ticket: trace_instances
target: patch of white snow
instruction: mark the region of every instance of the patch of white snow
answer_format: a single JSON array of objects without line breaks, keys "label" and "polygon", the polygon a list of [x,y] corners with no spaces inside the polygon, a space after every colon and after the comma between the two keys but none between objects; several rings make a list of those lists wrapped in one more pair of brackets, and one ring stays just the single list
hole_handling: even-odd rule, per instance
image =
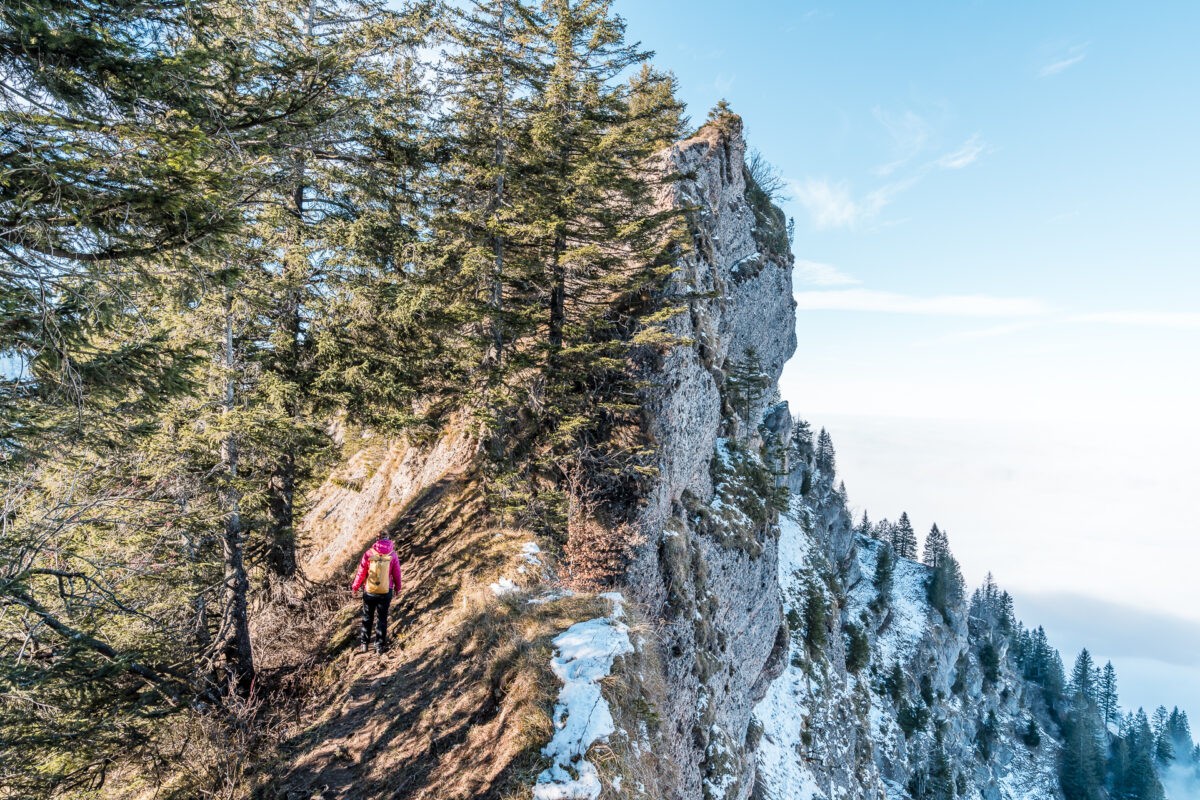
[{"label": "patch of white snow", "polygon": [[551,663],[552,670],[562,683],[554,711],[555,734],[542,752],[552,760],[552,766],[539,775],[533,790],[534,800],[596,800],[602,788],[595,766],[583,757],[592,744],[609,736],[615,729],[610,709],[601,692],[600,681],[608,675],[616,657],[633,652],[626,625],[619,621],[623,599],[616,592],[603,595],[614,602],[613,616],[593,619],[574,624],[553,640],[558,653]]}]

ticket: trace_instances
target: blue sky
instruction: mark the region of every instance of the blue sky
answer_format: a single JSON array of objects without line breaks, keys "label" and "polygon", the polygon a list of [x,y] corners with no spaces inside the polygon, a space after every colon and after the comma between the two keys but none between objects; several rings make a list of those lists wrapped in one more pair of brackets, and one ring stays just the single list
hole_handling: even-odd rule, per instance
[{"label": "blue sky", "polygon": [[1200,3],[1023,2],[901,3],[618,2],[631,36],[657,52],[656,63],[675,72],[695,122],[722,96],[745,120],[748,141],[779,168],[789,185],[785,211],[795,218],[799,348],[781,383],[795,412],[832,431],[853,506],[893,519],[904,509],[925,530],[935,519],[949,534],[969,580],[990,570],[1015,594],[1026,621],[1045,623],[1069,661],[1084,643],[1117,666],[1127,705],[1181,704],[1200,715],[1200,610],[1194,575],[1200,564],[1200,458],[1200,229]]}]

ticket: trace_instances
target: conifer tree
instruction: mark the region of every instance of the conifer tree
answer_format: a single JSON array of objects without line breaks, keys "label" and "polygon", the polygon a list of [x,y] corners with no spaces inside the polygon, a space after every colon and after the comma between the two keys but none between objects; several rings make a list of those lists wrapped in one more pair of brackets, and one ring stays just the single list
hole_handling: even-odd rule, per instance
[{"label": "conifer tree", "polygon": [[810,655],[814,655],[822,650],[826,642],[826,625],[829,608],[822,586],[816,580],[811,580],[805,584],[805,592],[803,616],[803,638]]},{"label": "conifer tree", "polygon": [[462,356],[471,363],[471,370],[484,369],[475,392],[481,406],[497,411],[482,418],[493,455],[501,457],[501,435],[513,421],[507,415],[516,401],[507,376],[529,366],[524,344],[539,325],[536,291],[541,271],[537,235],[521,211],[533,201],[531,182],[521,179],[527,169],[533,93],[546,79],[544,22],[530,4],[513,0],[483,0],[452,11],[442,80],[448,108],[442,123],[448,145],[446,163],[442,169],[443,191],[432,222],[437,232],[436,281],[453,289],[460,316],[446,319],[456,336],[466,333],[469,347]]},{"label": "conifer tree", "polygon": [[935,733],[935,742],[928,769],[928,775],[925,790],[922,796],[936,800],[952,800],[956,795],[956,791],[952,765],[946,750],[943,735],[940,728]]},{"label": "conifer tree", "polygon": [[744,353],[741,359],[733,359],[726,377],[726,395],[731,408],[745,426],[752,426],[754,420],[751,419],[752,410],[758,407],[771,381],[764,371],[761,360],[755,348],[749,346]]},{"label": "conifer tree", "polygon": [[646,63],[649,54],[624,41],[624,23],[600,0],[547,0],[529,24],[539,35],[532,57],[536,70],[527,99],[527,128],[519,149],[521,185],[505,183],[511,201],[519,197],[523,229],[535,260],[511,305],[530,322],[525,336],[512,345],[527,362],[513,376],[513,411],[524,408],[527,417],[509,439],[515,444],[505,460],[520,465],[509,474],[527,476],[529,502],[520,502],[520,512],[555,530],[563,529],[569,473],[577,471],[588,479],[575,484],[597,502],[594,506],[621,518],[630,487],[651,470],[649,449],[640,434],[635,361],[677,344],[662,326],[676,311],[660,294],[678,251],[678,211],[655,211],[651,189],[656,178],[647,163],[679,120],[679,105],[666,95],[671,82],[639,74],[632,85],[621,80],[626,70]]},{"label": "conifer tree", "polygon": [[1114,757],[1110,766],[1112,788],[1114,796],[1152,800],[1163,800],[1165,795],[1155,767],[1155,737],[1145,713],[1140,707],[1136,715],[1130,715],[1121,727],[1121,733],[1114,750]]},{"label": "conifer tree", "polygon": [[1099,687],[1096,680],[1096,669],[1090,653],[1085,647],[1077,657],[1072,672],[1069,686],[1072,697],[1076,704],[1082,708],[1089,708],[1097,705],[1099,697]]},{"label": "conifer tree", "polygon": [[794,422],[791,433],[789,445],[791,453],[791,460],[795,463],[802,464],[806,466],[810,465],[814,452],[814,440],[810,424],[805,420],[799,419]]},{"label": "conifer tree", "polygon": [[890,603],[893,585],[895,564],[890,545],[882,541],[878,546],[878,552],[873,582],[877,594],[872,603],[874,609],[879,612]]},{"label": "conifer tree", "polygon": [[822,474],[827,481],[831,481],[836,473],[836,456],[831,435],[822,427],[817,439],[815,462],[816,467]]},{"label": "conifer tree", "polygon": [[[0,247],[0,258],[24,261],[0,334],[20,334],[0,346],[23,361],[29,379],[15,382],[4,422],[21,429],[4,464],[4,488],[24,498],[7,513],[5,543],[26,555],[5,561],[3,618],[22,605],[41,620],[20,646],[50,654],[18,676],[30,707],[73,710],[65,717],[48,714],[0,719],[6,732],[14,730],[46,786],[68,773],[85,783],[102,774],[117,750],[146,745],[149,719],[188,708],[202,692],[210,705],[225,688],[247,692],[256,666],[249,638],[254,571],[273,564],[284,536],[262,534],[275,511],[285,531],[294,487],[277,481],[292,455],[310,443],[287,439],[307,424],[297,392],[311,383],[305,281],[314,280],[314,254],[329,255],[332,235],[311,233],[318,195],[330,209],[338,199],[310,179],[321,172],[302,156],[343,137],[328,134],[364,96],[361,66],[379,56],[378,36],[396,17],[376,3],[263,2],[95,4],[53,0],[0,12],[1,47],[13,47],[43,64],[1,88],[45,95],[41,113],[6,95],[8,165],[35,156],[28,178],[73,187],[52,198],[32,183],[8,184],[3,199],[8,228],[22,238]],[[76,576],[69,589],[41,571],[47,530],[54,530],[55,564]],[[99,514],[62,515],[71,506],[104,510]],[[37,311],[33,290],[58,305]],[[55,159],[71,149],[80,159]]]},{"label": "conifer tree", "polygon": [[1117,721],[1119,717],[1119,710],[1116,673],[1112,664],[1110,660],[1104,665],[1099,687],[1099,706],[1106,732],[1109,726]]},{"label": "conifer tree", "polygon": [[1175,752],[1181,761],[1194,761],[1193,754],[1194,746],[1187,713],[1174,706],[1169,716],[1167,726],[1167,731]]},{"label": "conifer tree", "polygon": [[897,557],[913,560],[917,559],[917,542],[915,533],[906,512],[902,512],[901,516],[898,522],[892,529],[891,545]]},{"label": "conifer tree", "polygon": [[1060,755],[1060,781],[1064,796],[1070,800],[1088,800],[1101,797],[1104,771],[1104,758],[1100,747],[1101,735],[1097,699],[1096,670],[1090,653],[1084,648],[1077,658],[1072,671],[1070,685],[1071,709],[1063,725],[1064,746]]},{"label": "conifer tree", "polygon": [[1159,764],[1166,765],[1175,760],[1175,753],[1174,746],[1168,725],[1170,717],[1166,707],[1161,705],[1155,709],[1152,719],[1152,728],[1154,739],[1154,757]]},{"label": "conifer tree", "polygon": [[949,545],[947,537],[934,522],[925,540],[922,561],[926,566],[936,567],[949,552]]},{"label": "conifer tree", "polygon": [[[965,583],[958,563],[951,553],[947,536],[934,524],[925,544],[924,563],[933,568],[927,583],[927,598],[933,607],[939,610],[948,623],[950,619],[950,609],[962,601],[965,589]],[[992,616],[998,616],[997,610],[991,609]],[[988,605],[995,605],[995,601],[991,600]]]},{"label": "conifer tree", "polygon": [[1037,748],[1041,742],[1041,733],[1036,721],[1032,716],[1030,718],[1022,737],[1023,742],[1030,748]]}]

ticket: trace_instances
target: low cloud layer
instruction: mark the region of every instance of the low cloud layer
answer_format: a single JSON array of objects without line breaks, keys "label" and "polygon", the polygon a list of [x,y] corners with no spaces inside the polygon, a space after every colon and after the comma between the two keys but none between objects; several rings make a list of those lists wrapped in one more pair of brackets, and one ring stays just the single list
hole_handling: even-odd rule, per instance
[{"label": "low cloud layer", "polygon": [[[1090,647],[1114,658],[1121,657],[1147,658],[1184,667],[1200,667],[1200,622],[1157,611],[1151,611],[1078,594],[1062,592],[1026,593],[1017,598],[1019,609],[1026,618],[1027,624],[1041,624],[1057,630],[1071,630],[1073,635],[1091,643]],[[1064,653],[1064,658],[1069,668],[1070,662]]]},{"label": "low cloud layer", "polygon": [[983,295],[954,295],[920,296],[863,289],[845,289],[841,290],[797,292],[795,296],[798,310],[832,310],[977,317],[1017,317],[1041,315],[1049,312],[1049,308],[1043,301],[1032,298],[1014,298]]}]

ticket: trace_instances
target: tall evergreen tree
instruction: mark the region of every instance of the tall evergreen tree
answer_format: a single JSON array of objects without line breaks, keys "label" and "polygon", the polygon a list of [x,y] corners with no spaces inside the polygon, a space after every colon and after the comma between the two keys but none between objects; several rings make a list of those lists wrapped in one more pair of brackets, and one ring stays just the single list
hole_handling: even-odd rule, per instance
[{"label": "tall evergreen tree", "polygon": [[1172,743],[1174,752],[1181,761],[1195,761],[1192,755],[1194,748],[1189,721],[1186,712],[1176,707],[1171,710],[1166,728],[1168,736]]},{"label": "tall evergreen tree", "polygon": [[1090,654],[1085,648],[1077,658],[1072,670],[1070,683],[1071,709],[1063,725],[1064,744],[1060,756],[1060,781],[1064,795],[1069,800],[1088,800],[1102,796],[1105,759],[1099,743],[1102,739],[1097,702],[1096,669]]},{"label": "tall evergreen tree", "polygon": [[948,538],[938,527],[935,522],[925,539],[922,562],[928,566],[936,567],[949,552]]},{"label": "tall evergreen tree", "polygon": [[1169,727],[1170,716],[1165,706],[1160,706],[1155,709],[1152,719],[1152,728],[1154,739],[1154,755],[1157,762],[1163,765],[1170,764],[1175,758],[1175,751]]},{"label": "tall evergreen tree", "polygon": [[764,372],[761,360],[755,348],[749,347],[740,359],[732,359],[726,375],[726,398],[736,416],[741,420],[743,425],[752,427],[756,421],[751,419],[752,410],[758,407],[771,383],[769,376]]},{"label": "tall evergreen tree", "polygon": [[831,481],[836,473],[836,455],[831,435],[822,427],[817,439],[815,462],[816,467],[827,480]]},{"label": "tall evergreen tree", "polygon": [[530,24],[542,37],[534,50],[537,70],[528,99],[528,128],[521,142],[521,185],[506,183],[510,198],[521,198],[522,224],[535,257],[527,280],[517,284],[512,304],[530,322],[526,334],[513,345],[528,361],[528,367],[513,373],[513,411],[526,408],[526,418],[508,439],[515,443],[506,460],[528,476],[528,502],[519,503],[520,512],[560,531],[566,523],[566,492],[570,482],[597,502],[575,506],[601,508],[618,519],[627,511],[622,500],[651,467],[649,447],[639,432],[636,361],[676,343],[662,327],[676,311],[660,294],[677,253],[678,211],[655,209],[652,190],[656,178],[646,164],[680,120],[678,104],[664,90],[670,83],[637,74],[633,84],[620,80],[625,71],[646,62],[649,54],[624,41],[624,22],[601,0],[544,2]]},{"label": "tall evergreen tree", "polygon": [[1103,669],[1099,687],[1099,707],[1106,732],[1110,725],[1116,722],[1119,717],[1119,709],[1116,674],[1112,663],[1108,660]]},{"label": "tall evergreen tree", "polygon": [[[10,239],[0,258],[20,265],[5,293],[0,350],[23,363],[21,378],[5,385],[3,490],[21,502],[6,505],[2,614],[22,631],[19,647],[46,655],[8,672],[36,714],[2,712],[5,737],[39,766],[26,794],[33,797],[67,773],[84,783],[101,778],[114,752],[149,747],[158,715],[190,708],[196,694],[218,699],[211,677],[245,693],[256,668],[250,637],[254,570],[277,565],[289,572],[290,522],[299,451],[311,445],[289,437],[316,418],[300,390],[311,384],[306,293],[315,283],[314,264],[333,249],[328,229],[314,235],[312,223],[337,203],[332,181],[316,189],[317,162],[330,160],[333,127],[364,100],[363,66],[380,56],[379,37],[397,18],[377,3],[271,2],[90,3],[50,0],[0,10],[0,43],[11,80],[4,85],[5,165],[25,174],[0,189]],[[63,513],[74,506],[103,513]]]},{"label": "tall evergreen tree", "polygon": [[876,611],[882,610],[890,603],[893,588],[895,564],[890,545],[882,541],[878,546],[878,552],[873,582],[877,595],[872,604]]},{"label": "tall evergreen tree", "polygon": [[913,560],[917,559],[917,541],[915,533],[906,512],[902,512],[899,521],[892,529],[891,545],[897,557]]}]

